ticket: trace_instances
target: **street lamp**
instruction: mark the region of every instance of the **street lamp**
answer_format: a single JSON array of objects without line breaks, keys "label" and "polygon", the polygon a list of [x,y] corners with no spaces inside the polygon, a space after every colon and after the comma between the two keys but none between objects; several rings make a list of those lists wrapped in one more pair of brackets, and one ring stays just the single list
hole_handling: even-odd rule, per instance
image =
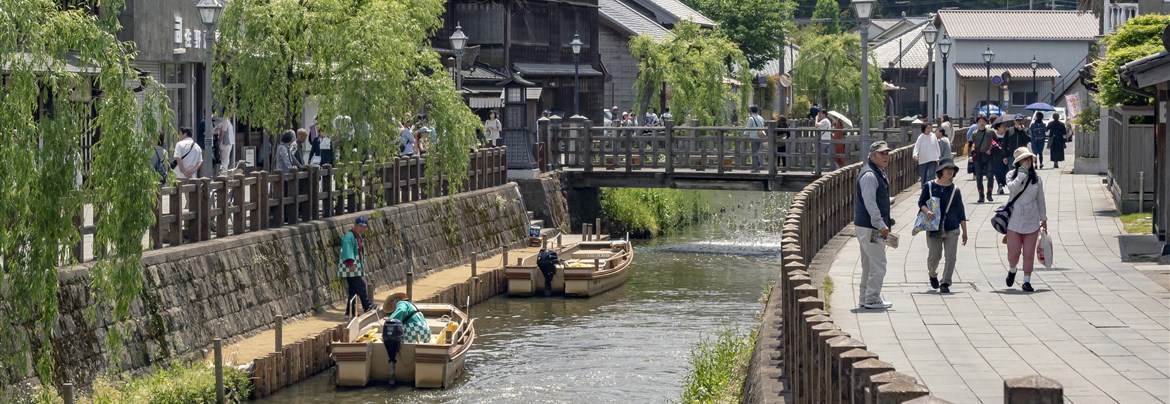
[{"label": "street lamp", "polygon": [[990,88],[992,84],[991,82],[990,69],[991,64],[994,58],[994,53],[990,49],[988,44],[987,50],[982,54],[986,67],[986,77],[987,81],[986,86],[985,102],[985,106],[987,109],[987,114],[989,118],[991,114],[990,111]]},{"label": "street lamp", "polygon": [[949,74],[947,70],[947,60],[952,42],[947,35],[944,35],[942,39],[939,43],[940,50],[943,61],[943,114],[948,114],[948,96],[947,92],[948,86],[948,78]]},{"label": "street lamp", "polygon": [[[861,58],[862,62],[861,67],[861,84],[862,88],[861,113],[860,144],[861,150],[868,150],[869,144],[869,120],[870,116],[869,105],[868,64],[868,25],[873,9],[874,0],[851,0],[859,20]],[[869,157],[861,152],[863,163]]]},{"label": "street lamp", "polygon": [[458,22],[454,32],[450,38],[451,46],[454,51],[456,59],[456,82],[457,90],[462,91],[462,68],[461,61],[464,49],[464,46],[468,39],[468,38],[461,30],[461,26]]},{"label": "street lamp", "polygon": [[215,27],[225,6],[221,0],[200,0],[195,6],[199,12],[200,18],[205,27],[204,36],[205,34],[204,45],[207,49],[207,60],[204,71],[204,120],[203,163],[200,175],[204,177],[211,177],[213,173],[213,158],[212,154],[214,138],[212,134],[212,77],[213,55],[212,45],[214,38]]},{"label": "street lamp", "polygon": [[573,59],[575,68],[574,73],[574,117],[580,116],[579,105],[579,68],[580,52],[583,44],[578,33],[575,33],[573,39],[570,44],[573,54]]},{"label": "street lamp", "polygon": [[928,89],[927,93],[929,97],[927,101],[927,119],[932,122],[935,118],[934,103],[934,81],[933,46],[937,41],[938,29],[931,22],[924,31],[924,36],[928,49],[928,62],[929,66],[928,73]]},{"label": "street lamp", "polygon": [[1032,102],[1038,102],[1038,91],[1036,87],[1036,75],[1039,64],[1034,55],[1030,63],[1030,66],[1032,70],[1033,98],[1034,98]]}]

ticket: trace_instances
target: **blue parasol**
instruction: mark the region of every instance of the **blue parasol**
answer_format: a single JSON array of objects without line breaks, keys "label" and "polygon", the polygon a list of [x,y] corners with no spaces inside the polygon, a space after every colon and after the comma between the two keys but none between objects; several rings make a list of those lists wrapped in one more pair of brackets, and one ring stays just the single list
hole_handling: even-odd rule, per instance
[{"label": "blue parasol", "polygon": [[1025,108],[1026,110],[1037,111],[1055,111],[1054,107],[1046,103],[1041,102],[1037,102],[1029,105]]}]

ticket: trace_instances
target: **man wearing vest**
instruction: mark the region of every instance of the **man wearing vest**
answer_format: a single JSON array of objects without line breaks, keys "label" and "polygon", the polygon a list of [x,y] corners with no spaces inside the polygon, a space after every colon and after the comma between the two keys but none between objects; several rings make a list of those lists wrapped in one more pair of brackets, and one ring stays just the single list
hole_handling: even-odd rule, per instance
[{"label": "man wearing vest", "polygon": [[859,172],[854,223],[861,251],[862,273],[860,283],[860,307],[868,309],[885,309],[893,306],[882,299],[880,295],[886,271],[887,262],[885,250],[885,238],[890,234],[890,228],[894,223],[890,216],[890,197],[888,177],[885,171],[889,162],[890,149],[885,141],[877,141],[872,143],[869,149],[869,159]]}]

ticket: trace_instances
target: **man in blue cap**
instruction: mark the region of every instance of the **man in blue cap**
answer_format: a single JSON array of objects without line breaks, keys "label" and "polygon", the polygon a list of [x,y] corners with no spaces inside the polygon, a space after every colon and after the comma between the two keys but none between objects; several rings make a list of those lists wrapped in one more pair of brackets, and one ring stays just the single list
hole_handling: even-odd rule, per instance
[{"label": "man in blue cap", "polygon": [[372,308],[372,303],[369,298],[364,280],[364,244],[363,235],[369,225],[368,219],[362,215],[356,219],[353,227],[343,235],[338,270],[338,276],[346,280],[347,288],[346,313],[347,318],[358,316],[353,300],[355,296],[359,297],[364,312]]}]

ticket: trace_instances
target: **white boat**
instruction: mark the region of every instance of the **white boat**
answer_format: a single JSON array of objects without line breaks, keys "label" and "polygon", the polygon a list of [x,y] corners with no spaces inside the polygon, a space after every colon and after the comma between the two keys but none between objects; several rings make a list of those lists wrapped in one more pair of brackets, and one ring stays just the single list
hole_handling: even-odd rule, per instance
[{"label": "white boat", "polygon": [[[566,263],[558,266],[552,282],[552,292],[573,296],[586,297],[597,295],[625,283],[629,274],[629,266],[633,258],[632,244],[625,240],[606,240],[602,241],[586,241],[568,245],[557,250],[558,257]],[[505,265],[505,274],[508,281],[508,294],[515,296],[529,296],[542,292],[544,288],[544,277],[537,265],[537,253],[519,260],[516,264]]]},{"label": "white boat", "polygon": [[382,309],[372,310],[350,321],[347,328],[350,341],[339,341],[331,343],[331,353],[338,367],[336,383],[340,386],[365,386],[371,382],[388,382],[392,376],[399,383],[409,383],[420,388],[447,388],[464,370],[466,354],[475,340],[474,319],[468,319],[466,314],[450,304],[414,303],[426,318],[432,334],[431,341],[427,343],[403,343],[399,352],[394,375],[390,375],[387,349],[380,339],[383,320],[386,316]]}]

